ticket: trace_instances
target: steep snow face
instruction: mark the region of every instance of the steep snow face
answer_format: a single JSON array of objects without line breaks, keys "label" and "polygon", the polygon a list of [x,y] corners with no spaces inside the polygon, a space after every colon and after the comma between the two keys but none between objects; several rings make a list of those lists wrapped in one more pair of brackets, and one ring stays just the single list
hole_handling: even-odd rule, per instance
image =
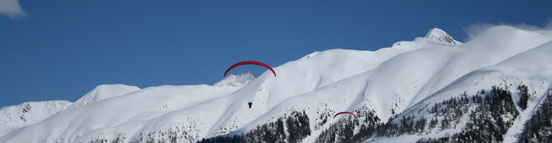
[{"label": "steep snow face", "polygon": [[424,38],[429,39],[434,41],[439,42],[450,44],[461,44],[461,42],[454,40],[452,36],[451,36],[447,33],[441,29],[437,28],[433,28],[428,32]]},{"label": "steep snow face", "polygon": [[548,81],[552,81],[552,62],[549,61],[552,56],[552,40],[537,47],[517,55],[511,57],[495,66],[486,69],[491,70],[501,71],[505,73],[516,75],[525,76],[533,76],[530,78],[533,78]]},{"label": "steep snow face", "polygon": [[246,72],[238,75],[231,74],[226,77],[220,81],[214,84],[216,86],[230,86],[237,87],[245,85],[254,80],[255,80],[255,78],[250,72]]},{"label": "steep snow face", "polygon": [[[507,26],[497,26],[489,29],[465,44],[455,46],[455,49],[447,48],[448,56],[441,58],[435,58],[441,61],[441,65],[430,65],[435,67],[441,71],[434,73],[428,81],[423,83],[423,88],[419,90],[415,98],[408,105],[412,105],[443,88],[464,75],[481,68],[494,65],[520,53],[534,48],[548,41],[552,40],[552,37],[542,35],[536,32],[527,31]],[[419,71],[425,70],[423,68],[418,70]],[[447,53],[443,52],[440,54],[447,54]]]},{"label": "steep snow face", "polygon": [[120,84],[103,84],[105,85],[100,85],[95,88],[76,101],[73,105],[75,107],[87,105],[91,103],[118,96],[122,95],[139,90],[141,88],[135,87],[137,86],[132,86]]},{"label": "steep snow face", "polygon": [[[504,142],[517,142],[526,122],[532,116],[544,99],[546,95],[552,87],[552,63],[550,62],[552,55],[552,41],[547,42],[510,57],[496,64],[475,70],[459,78],[452,83],[408,109],[403,112],[398,118],[400,118],[414,115],[418,118],[423,117],[427,119],[435,118],[433,116],[419,111],[424,111],[427,107],[452,97],[458,97],[461,93],[465,92],[469,95],[473,95],[478,93],[482,89],[489,91],[491,86],[498,86],[504,88],[514,94],[512,96],[514,103],[518,103],[520,99],[516,88],[519,84],[528,86],[530,97],[527,105],[527,109],[523,110],[517,106],[520,116],[514,119],[513,124],[504,136]],[[368,142],[400,142],[406,140],[411,141],[415,141],[421,138],[437,138],[451,134],[460,132],[465,125],[467,115],[464,115],[459,125],[441,132],[428,132],[422,136],[418,135],[405,135],[389,138],[386,137],[373,139]],[[508,116],[503,117],[508,119]]]},{"label": "steep snow face", "polygon": [[[279,77],[274,77],[269,70],[255,79],[250,73],[229,76],[212,85],[162,86],[139,89],[135,87],[120,85],[99,86],[77,101],[74,106],[33,125],[19,128],[0,137],[0,142],[88,142],[94,139],[111,141],[122,138],[123,142],[146,142],[150,140],[160,140],[169,141],[175,138],[180,142],[194,142],[203,138],[221,135],[244,133],[260,125],[286,115],[292,111],[304,111],[309,116],[312,133],[304,142],[313,142],[320,132],[339,120],[331,117],[334,113],[362,108],[368,109],[384,122],[391,116],[406,114],[419,107],[423,103],[436,102],[454,96],[465,91],[472,92],[503,82],[504,74],[522,76],[526,83],[539,83],[550,78],[549,64],[542,63],[550,60],[550,44],[544,44],[552,40],[550,35],[503,26],[494,27],[465,43],[460,43],[440,29],[433,29],[424,37],[417,38],[413,41],[402,41],[376,51],[365,51],[338,49],[316,52],[274,68]],[[253,102],[252,108],[248,108],[247,102]],[[538,62],[526,62],[533,59]]]},{"label": "steep snow face", "polygon": [[60,111],[65,109],[71,105],[72,103],[68,101],[60,100],[56,100],[52,101],[32,102],[26,102],[19,105],[13,106],[8,106],[0,108],[0,137],[15,129],[40,122],[41,121]]}]

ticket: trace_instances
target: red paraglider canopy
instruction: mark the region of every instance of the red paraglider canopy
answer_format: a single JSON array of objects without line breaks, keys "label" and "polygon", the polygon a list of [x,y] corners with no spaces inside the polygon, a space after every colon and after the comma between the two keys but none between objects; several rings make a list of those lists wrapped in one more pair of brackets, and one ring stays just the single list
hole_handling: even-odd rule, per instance
[{"label": "red paraglider canopy", "polygon": [[271,71],[274,75],[276,78],[276,74],[274,70],[269,66],[261,62],[255,61],[241,61],[243,62],[239,62],[231,66],[225,71],[224,76],[226,76],[229,71],[234,68],[242,65],[257,65],[262,66],[270,70],[271,70]]},{"label": "red paraglider canopy", "polygon": [[353,116],[355,118],[357,118],[355,114],[351,112],[340,112],[336,114],[335,114],[333,118],[334,118],[339,115],[344,114],[349,114]]}]

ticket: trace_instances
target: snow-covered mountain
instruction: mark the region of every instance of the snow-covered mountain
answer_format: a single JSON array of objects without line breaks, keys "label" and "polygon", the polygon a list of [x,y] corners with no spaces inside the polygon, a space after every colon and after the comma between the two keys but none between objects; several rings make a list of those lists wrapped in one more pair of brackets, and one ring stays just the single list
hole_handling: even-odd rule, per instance
[{"label": "snow-covered mountain", "polygon": [[[0,111],[11,113],[5,118],[19,118],[26,114],[37,114],[30,123],[24,124],[19,121],[7,121],[8,126],[0,126],[0,142],[195,142],[390,142],[463,141],[496,141],[513,142],[529,140],[544,142],[550,129],[533,126],[548,113],[547,106],[552,77],[552,31],[529,31],[507,26],[495,26],[463,43],[455,40],[443,30],[436,28],[430,30],[425,36],[409,41],[402,41],[376,51],[368,51],[337,49],[316,52],[273,68],[279,76],[275,77],[268,71],[255,78],[249,73],[230,75],[213,85],[193,85],[175,86],[167,85],[140,89],[134,86],[118,85],[102,85],[91,91],[73,104],[66,102],[65,106],[46,111],[23,113],[25,103],[15,107],[4,107]],[[343,111],[354,112],[359,118],[344,115],[333,118],[334,114]],[[475,134],[487,137],[482,139],[474,138]],[[254,102],[252,108],[248,108],[247,102]],[[53,108],[49,106],[40,109]]]},{"label": "snow-covered mountain", "polygon": [[69,107],[72,103],[68,101],[60,100],[53,101],[29,102],[23,103],[19,105],[13,106],[8,106],[0,108],[0,136],[3,136],[12,130],[26,126],[37,123],[47,118],[56,113]]}]

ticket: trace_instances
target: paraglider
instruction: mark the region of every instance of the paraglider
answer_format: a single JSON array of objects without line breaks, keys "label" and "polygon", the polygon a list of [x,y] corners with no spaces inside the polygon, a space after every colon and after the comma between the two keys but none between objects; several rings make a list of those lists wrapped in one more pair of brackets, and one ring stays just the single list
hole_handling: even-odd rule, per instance
[{"label": "paraglider", "polygon": [[250,109],[253,103],[252,102],[248,102],[249,107]]},{"label": "paraglider", "polygon": [[334,118],[339,115],[344,114],[349,114],[353,116],[355,118],[357,118],[355,114],[351,112],[340,112],[336,114],[335,114],[333,118]]},{"label": "paraglider", "polygon": [[244,65],[257,65],[262,66],[268,69],[272,72],[275,77],[276,77],[276,72],[269,66],[261,62],[255,61],[241,61],[243,62],[239,62],[231,66],[225,71],[224,76],[226,76],[229,71],[236,67]]},{"label": "paraglider", "polygon": [[[255,61],[243,61],[232,65],[225,71],[224,76],[226,76],[229,71],[236,67],[244,65],[255,65],[262,66],[268,69],[272,72],[275,77],[276,77],[276,72],[269,66],[261,62]],[[253,104],[253,102],[249,102],[247,103],[249,108],[251,108]]]}]

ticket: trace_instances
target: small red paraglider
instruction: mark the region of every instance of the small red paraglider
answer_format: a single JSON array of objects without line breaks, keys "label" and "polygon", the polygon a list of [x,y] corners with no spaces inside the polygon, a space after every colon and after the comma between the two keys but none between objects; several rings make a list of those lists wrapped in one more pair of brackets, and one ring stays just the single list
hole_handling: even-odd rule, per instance
[{"label": "small red paraglider", "polygon": [[276,72],[269,66],[261,62],[255,61],[241,61],[243,62],[239,62],[231,66],[225,71],[224,76],[226,76],[229,71],[234,68],[239,66],[246,65],[257,65],[262,66],[270,70],[271,70],[271,71],[274,75],[276,78]]},{"label": "small red paraglider", "polygon": [[350,112],[340,112],[336,114],[335,114],[333,118],[334,118],[339,115],[344,114],[349,114],[353,116],[354,118],[358,118],[357,117],[354,113]]},{"label": "small red paraglider", "polygon": [[249,108],[251,108],[253,103],[252,102],[248,102]]}]

